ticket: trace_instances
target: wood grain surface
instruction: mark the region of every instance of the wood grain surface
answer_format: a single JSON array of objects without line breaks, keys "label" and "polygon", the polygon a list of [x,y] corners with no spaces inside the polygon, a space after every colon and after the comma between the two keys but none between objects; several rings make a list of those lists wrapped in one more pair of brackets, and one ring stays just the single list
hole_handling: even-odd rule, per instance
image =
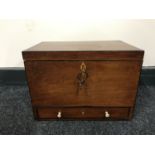
[{"label": "wood grain surface", "polygon": [[28,61],[24,64],[26,65],[28,80],[31,92],[32,101],[33,105],[56,106],[117,106],[132,106],[134,102],[137,89],[138,83],[141,67],[141,62],[139,61],[85,61],[87,68],[88,77],[85,84],[82,88],[78,86],[77,76],[80,71],[80,64],[84,61]]}]

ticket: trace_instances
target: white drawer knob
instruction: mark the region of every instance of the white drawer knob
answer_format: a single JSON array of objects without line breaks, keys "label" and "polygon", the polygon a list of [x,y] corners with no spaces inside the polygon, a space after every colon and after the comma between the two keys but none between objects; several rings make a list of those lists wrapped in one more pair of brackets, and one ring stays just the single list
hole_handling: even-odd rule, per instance
[{"label": "white drawer knob", "polygon": [[58,118],[61,118],[62,115],[60,111],[59,111],[57,115]]},{"label": "white drawer knob", "polygon": [[108,111],[105,111],[105,117],[108,118],[110,117],[110,115]]}]

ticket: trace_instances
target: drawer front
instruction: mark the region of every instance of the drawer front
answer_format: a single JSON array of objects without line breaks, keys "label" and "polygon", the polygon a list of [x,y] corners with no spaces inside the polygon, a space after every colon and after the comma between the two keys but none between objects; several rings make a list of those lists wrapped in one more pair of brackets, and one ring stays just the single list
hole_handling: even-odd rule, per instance
[{"label": "drawer front", "polygon": [[33,105],[38,106],[38,105],[45,106],[111,106],[126,107],[133,106],[135,99],[138,83],[141,67],[141,61],[79,61],[26,61],[25,64],[27,76],[32,102]]},{"label": "drawer front", "polygon": [[37,110],[37,114],[39,119],[128,119],[129,113],[129,109],[131,108],[104,108],[100,107],[88,108],[73,108],[69,107],[71,108],[38,108]]}]

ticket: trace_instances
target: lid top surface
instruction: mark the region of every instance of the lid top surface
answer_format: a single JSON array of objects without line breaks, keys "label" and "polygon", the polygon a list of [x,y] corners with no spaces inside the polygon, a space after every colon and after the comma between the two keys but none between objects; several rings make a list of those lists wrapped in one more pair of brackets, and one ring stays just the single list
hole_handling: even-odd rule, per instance
[{"label": "lid top surface", "polygon": [[61,41],[57,42],[55,41],[53,42],[42,42],[30,48],[23,51],[24,52],[35,52],[39,51],[44,52],[51,52],[60,51],[62,52],[69,51],[67,52],[72,51],[111,51],[113,52],[122,51],[126,52],[125,51],[129,52],[132,51],[144,51],[138,48],[128,44],[122,41]]}]

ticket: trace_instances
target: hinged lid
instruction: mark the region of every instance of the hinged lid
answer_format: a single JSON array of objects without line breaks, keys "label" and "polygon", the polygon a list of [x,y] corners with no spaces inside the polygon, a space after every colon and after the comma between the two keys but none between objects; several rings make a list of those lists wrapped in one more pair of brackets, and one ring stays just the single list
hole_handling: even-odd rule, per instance
[{"label": "hinged lid", "polygon": [[23,51],[23,59],[26,60],[141,60],[143,57],[144,51],[140,49],[128,44],[121,41],[75,41],[71,42],[42,42],[28,49]]}]

